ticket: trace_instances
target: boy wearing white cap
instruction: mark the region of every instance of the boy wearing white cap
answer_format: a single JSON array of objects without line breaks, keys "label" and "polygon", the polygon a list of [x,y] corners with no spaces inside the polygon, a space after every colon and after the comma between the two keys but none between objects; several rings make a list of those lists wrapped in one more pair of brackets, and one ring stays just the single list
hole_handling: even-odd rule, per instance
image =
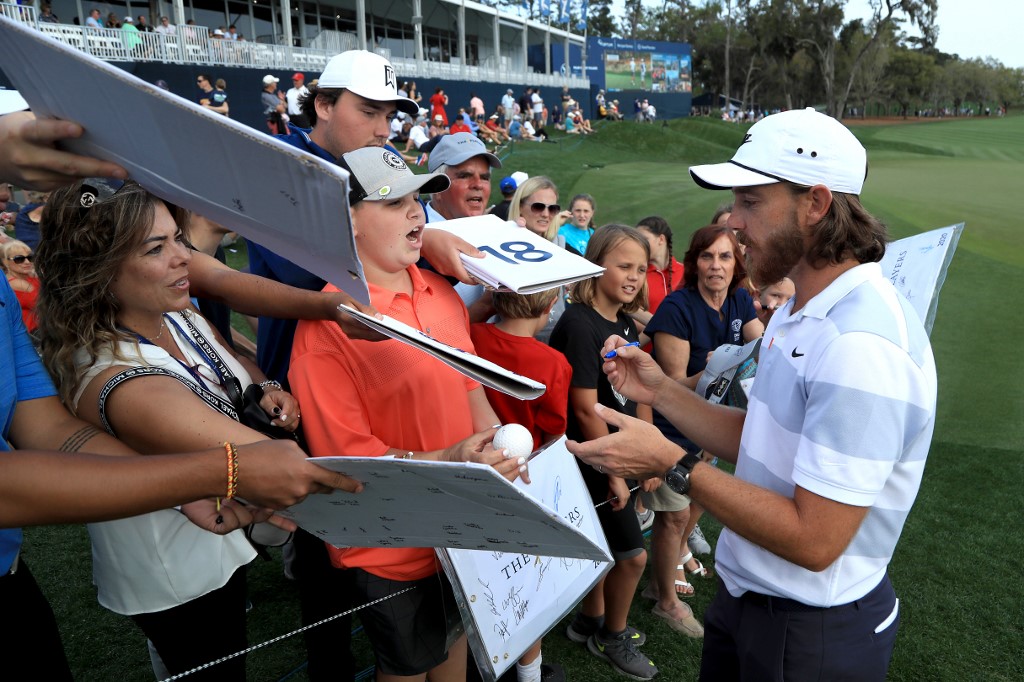
[{"label": "boy wearing white cap", "polygon": [[[302,321],[296,332],[289,377],[303,408],[304,428],[311,455],[391,456],[406,459],[480,462],[494,466],[501,474],[512,477],[525,468],[525,459],[508,459],[488,445],[498,421],[480,385],[433,358],[393,340],[374,342],[351,339],[333,322]],[[425,217],[418,199],[419,192],[443,192],[450,184],[444,173],[415,175],[393,151],[377,147],[346,153],[338,163],[350,171],[353,228],[374,306],[381,312],[424,331],[446,343],[473,352],[466,310],[451,286],[440,275],[417,268]],[[328,548],[342,590],[352,584],[359,604],[387,598],[360,610],[360,617],[375,652],[378,680],[407,675],[411,679],[464,679],[467,661],[466,640],[450,586],[431,548]]]},{"label": "boy wearing white cap", "polygon": [[797,294],[774,314],[767,326],[746,413],[709,404],[665,378],[647,356],[612,337],[604,350],[619,346],[616,359],[605,368],[617,391],[650,404],[703,448],[736,464],[735,477],[684,453],[646,426],[612,416],[608,422],[620,428],[614,436],[569,448],[592,465],[629,476],[661,467],[667,485],[698,502],[725,525],[715,553],[720,587],[706,615],[701,679],[800,680],[885,680],[899,622],[899,604],[886,570],[920,485],[935,422],[937,375],[928,337],[917,315],[878,267],[887,241],[886,228],[863,208],[859,199],[867,169],[866,152],[851,132],[834,119],[809,109],[771,115],[751,127],[731,162],[691,167],[692,179],[707,189],[732,189],[736,201],[728,225],[739,232],[753,281],[773,282],[789,276]]}]

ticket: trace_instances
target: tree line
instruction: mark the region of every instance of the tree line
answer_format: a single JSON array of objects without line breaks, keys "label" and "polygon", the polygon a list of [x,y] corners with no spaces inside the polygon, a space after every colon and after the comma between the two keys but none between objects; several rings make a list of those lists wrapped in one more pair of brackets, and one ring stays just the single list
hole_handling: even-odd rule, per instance
[{"label": "tree line", "polygon": [[[994,59],[965,59],[936,49],[939,28],[935,23],[939,0],[870,0],[872,15],[866,18],[846,18],[844,0],[663,0],[659,5],[645,5],[643,0],[625,0],[625,11],[619,19],[612,16],[611,0],[590,0],[587,15],[588,35],[689,43],[692,47],[692,76],[695,94],[712,93],[739,100],[744,109],[753,107],[766,110],[821,106],[832,116],[903,115],[959,115],[984,112],[994,106],[1007,108],[1024,104],[1024,68],[1011,68]],[[540,12],[540,0],[532,0],[531,12]]]}]

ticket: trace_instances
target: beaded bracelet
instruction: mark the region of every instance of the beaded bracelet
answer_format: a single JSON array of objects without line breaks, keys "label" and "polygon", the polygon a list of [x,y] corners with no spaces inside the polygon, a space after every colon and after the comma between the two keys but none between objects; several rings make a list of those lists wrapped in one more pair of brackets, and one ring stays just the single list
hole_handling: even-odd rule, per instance
[{"label": "beaded bracelet", "polygon": [[[238,468],[238,464],[237,451],[235,445],[229,442],[225,442],[224,447],[227,460],[227,490],[226,499],[231,499],[237,494]],[[221,512],[221,502],[222,498],[218,497],[216,503],[216,511]],[[222,515],[218,513],[216,520],[217,525],[222,524],[224,520]]]}]

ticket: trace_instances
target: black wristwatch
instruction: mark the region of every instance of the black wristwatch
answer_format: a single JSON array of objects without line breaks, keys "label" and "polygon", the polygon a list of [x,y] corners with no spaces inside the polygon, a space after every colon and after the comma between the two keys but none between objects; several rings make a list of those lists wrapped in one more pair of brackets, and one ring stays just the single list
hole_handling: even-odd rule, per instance
[{"label": "black wristwatch", "polygon": [[690,476],[693,469],[702,459],[699,455],[688,453],[671,469],[665,474],[664,480],[670,489],[679,494],[684,495],[688,495],[690,488]]}]

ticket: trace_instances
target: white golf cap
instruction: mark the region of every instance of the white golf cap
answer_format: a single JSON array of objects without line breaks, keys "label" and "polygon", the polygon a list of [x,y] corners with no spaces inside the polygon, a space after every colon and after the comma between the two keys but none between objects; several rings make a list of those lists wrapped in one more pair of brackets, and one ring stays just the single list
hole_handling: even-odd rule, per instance
[{"label": "white golf cap", "polygon": [[264,86],[278,83],[279,79],[269,74],[264,76],[262,81]]},{"label": "white golf cap", "polygon": [[808,108],[773,114],[754,124],[745,135],[744,140],[730,162],[689,167],[689,171],[696,184],[708,189],[723,189],[771,184],[782,181],[808,186],[820,184],[835,192],[860,195],[867,172],[867,157],[865,149],[851,132],[836,119]]},{"label": "white golf cap", "polygon": [[388,149],[381,147],[365,147],[343,155],[340,165],[350,172],[350,184],[349,201],[351,206],[361,201],[380,201],[402,197],[412,192],[433,194],[446,190],[450,185],[450,179],[443,173],[414,174],[399,155]]},{"label": "white golf cap", "polygon": [[337,55],[330,60],[318,80],[318,87],[322,89],[346,89],[369,100],[383,102],[395,102],[398,109],[403,112],[414,116],[418,114],[419,108],[415,101],[398,94],[394,68],[388,60],[374,53],[363,50],[350,50]]}]

